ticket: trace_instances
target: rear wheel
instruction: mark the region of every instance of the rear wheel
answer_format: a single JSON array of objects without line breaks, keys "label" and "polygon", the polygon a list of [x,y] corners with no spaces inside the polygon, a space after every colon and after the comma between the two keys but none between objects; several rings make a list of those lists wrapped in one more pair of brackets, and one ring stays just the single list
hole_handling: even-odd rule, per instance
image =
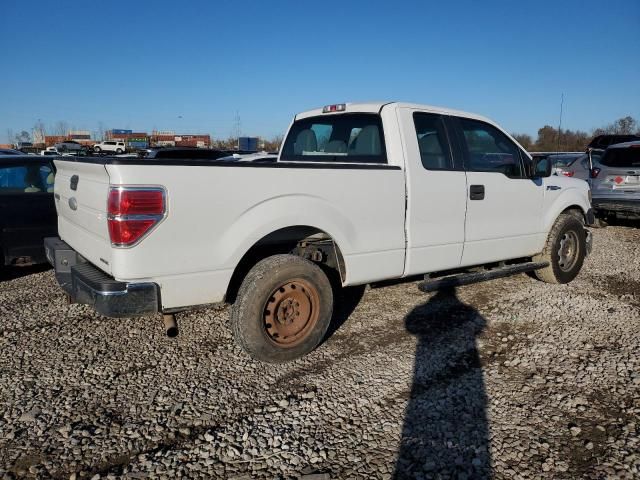
[{"label": "rear wheel", "polygon": [[123,150],[119,148],[117,150],[116,148],[116,153],[118,154],[122,154],[123,152]]},{"label": "rear wheel", "polygon": [[94,150],[96,153],[100,153],[101,152],[101,148],[96,146],[95,148],[94,146]]},{"label": "rear wheel", "polygon": [[329,326],[333,311],[333,292],[328,278],[318,266],[308,260],[292,255],[275,255],[259,262],[252,268],[243,281],[231,312],[231,327],[236,341],[252,358],[271,363],[280,363],[298,358],[312,351],[322,340]]},{"label": "rear wheel", "polygon": [[533,259],[538,262],[548,262],[549,266],[534,272],[537,278],[548,283],[562,284],[571,282],[578,274],[582,267],[586,253],[586,235],[582,221],[572,214],[561,214],[556,221],[548,236],[545,248],[542,253]]}]

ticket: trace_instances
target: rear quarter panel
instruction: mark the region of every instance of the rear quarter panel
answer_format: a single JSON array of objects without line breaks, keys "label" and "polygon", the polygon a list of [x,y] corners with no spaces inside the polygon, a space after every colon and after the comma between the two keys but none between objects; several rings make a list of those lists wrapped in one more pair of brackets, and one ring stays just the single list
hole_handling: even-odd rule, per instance
[{"label": "rear quarter panel", "polygon": [[210,303],[223,300],[229,280],[238,261],[259,240],[268,234],[285,227],[299,225],[311,226],[324,231],[333,237],[344,256],[347,274],[344,284],[358,284],[381,279],[401,276],[404,266],[404,172],[400,170],[212,166],[126,165],[106,165],[112,185],[162,185],[167,189],[168,213],[164,221],[138,245],[129,249],[113,249],[111,267],[114,277],[121,280],[150,279],[161,285],[163,308]]}]

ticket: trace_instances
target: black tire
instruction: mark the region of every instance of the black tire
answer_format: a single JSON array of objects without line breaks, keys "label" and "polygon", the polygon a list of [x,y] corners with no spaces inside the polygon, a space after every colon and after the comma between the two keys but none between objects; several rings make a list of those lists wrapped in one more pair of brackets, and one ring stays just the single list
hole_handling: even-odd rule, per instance
[{"label": "black tire", "polygon": [[547,283],[562,284],[569,283],[577,276],[581,269],[586,255],[586,233],[582,221],[572,214],[561,214],[556,221],[550,232],[544,249],[542,253],[534,257],[535,262],[548,262],[549,266],[536,271],[535,274],[538,279]]},{"label": "black tire", "polygon": [[116,154],[121,154],[123,153],[122,149],[118,148],[117,150],[116,148]]},{"label": "black tire", "polygon": [[96,146],[95,148],[94,146],[94,152],[99,153],[101,152],[101,148]]},{"label": "black tire", "polygon": [[232,332],[236,342],[254,359],[271,363],[281,363],[296,359],[312,351],[322,340],[330,324],[333,312],[333,291],[329,280],[320,267],[310,261],[294,255],[275,255],[259,261],[249,272],[243,280],[232,308],[230,318]]}]

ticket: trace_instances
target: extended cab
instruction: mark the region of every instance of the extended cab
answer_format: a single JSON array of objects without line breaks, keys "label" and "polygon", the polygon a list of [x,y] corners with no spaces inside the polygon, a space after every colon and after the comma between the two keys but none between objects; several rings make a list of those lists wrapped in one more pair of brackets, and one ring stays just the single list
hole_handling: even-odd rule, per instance
[{"label": "extended cab", "polygon": [[296,115],[275,162],[246,162],[200,159],[58,158],[55,196],[59,219],[59,238],[47,239],[46,248],[59,282],[74,301],[90,304],[105,316],[127,316],[163,312],[171,325],[171,314],[192,306],[227,301],[232,303],[231,324],[236,341],[254,358],[276,362],[294,359],[314,349],[325,335],[333,313],[333,285],[349,286],[438,272],[491,266],[493,270],[426,282],[423,290],[532,269],[542,281],[568,283],[577,275],[590,248],[590,234],[583,226],[593,223],[589,186],[583,181],[550,175],[551,165],[545,160],[536,163],[508,133],[486,118],[453,110],[403,103],[336,104]]}]

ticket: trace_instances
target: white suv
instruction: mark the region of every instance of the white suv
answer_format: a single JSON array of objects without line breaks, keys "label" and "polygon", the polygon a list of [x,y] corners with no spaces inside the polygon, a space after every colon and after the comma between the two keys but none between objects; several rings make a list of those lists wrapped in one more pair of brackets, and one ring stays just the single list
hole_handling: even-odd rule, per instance
[{"label": "white suv", "polygon": [[105,152],[114,152],[118,154],[124,153],[126,150],[126,146],[124,142],[120,141],[105,141],[95,144],[93,148],[95,152],[99,153],[104,151]]}]

